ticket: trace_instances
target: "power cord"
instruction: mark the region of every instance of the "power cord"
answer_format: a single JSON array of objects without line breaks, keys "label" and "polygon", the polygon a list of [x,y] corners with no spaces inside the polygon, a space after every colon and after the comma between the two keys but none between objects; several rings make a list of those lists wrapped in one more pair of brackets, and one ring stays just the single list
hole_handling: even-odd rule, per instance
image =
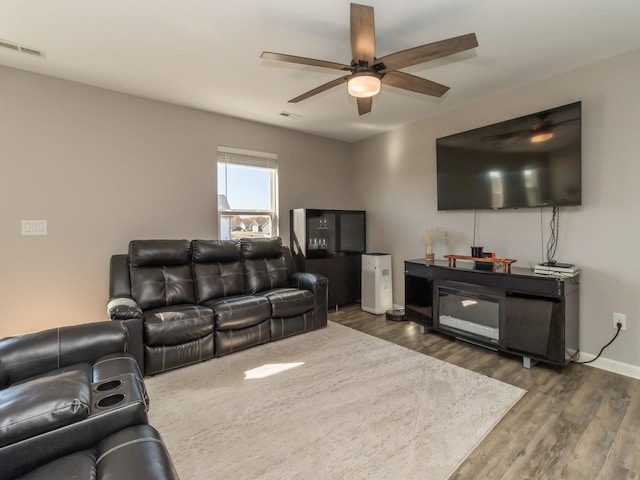
[{"label": "power cord", "polygon": [[473,241],[472,246],[476,246],[479,244],[477,243],[476,242],[476,233],[478,233],[478,241],[479,239],[479,234],[478,215],[478,211],[474,210],[473,232]]},{"label": "power cord", "polygon": [[550,223],[550,236],[547,243],[546,256],[546,262],[549,264],[555,263],[554,258],[556,254],[559,238],[559,216],[560,210],[559,206],[554,206]]},{"label": "power cord", "polygon": [[621,330],[622,326],[623,325],[619,322],[616,324],[617,330],[614,336],[607,344],[602,347],[600,351],[596,357],[588,361],[580,362],[575,362],[573,363],[582,364],[588,364],[593,362],[598,359],[606,348],[613,343],[613,342],[617,337]]}]

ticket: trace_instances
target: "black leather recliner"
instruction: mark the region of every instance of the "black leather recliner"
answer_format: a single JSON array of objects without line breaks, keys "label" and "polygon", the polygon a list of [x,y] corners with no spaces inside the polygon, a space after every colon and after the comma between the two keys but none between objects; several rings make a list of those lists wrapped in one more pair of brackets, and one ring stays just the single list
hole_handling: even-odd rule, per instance
[{"label": "black leather recliner", "polygon": [[285,259],[289,249],[283,249],[279,239],[247,239],[240,242],[215,240],[204,241],[195,239],[192,243],[198,303],[212,309],[215,316],[215,356],[219,357],[232,352],[307,331],[326,326],[327,306],[323,307],[322,287],[327,285],[325,279],[315,275],[293,272]]},{"label": "black leather recliner", "polygon": [[289,249],[284,249],[287,254],[282,253],[281,243],[267,239],[241,240],[241,253],[246,281],[247,293],[256,297],[267,299],[270,306],[270,328],[271,340],[279,339],[325,326],[327,322],[327,302],[316,301],[316,288],[319,284],[328,285],[326,278],[312,273],[297,273],[292,270],[293,261]]},{"label": "black leather recliner", "polygon": [[327,326],[327,278],[320,275],[296,272],[289,249],[283,246],[280,237],[236,240],[135,240],[129,243],[129,255],[113,255],[111,261],[109,315],[111,319],[129,322],[139,319],[143,320],[144,374],[153,374],[226,354],[273,340]]},{"label": "black leather recliner", "polygon": [[16,480],[108,480],[112,479],[123,480],[178,480],[179,478],[171,459],[158,432],[149,425],[137,425],[119,431],[108,436],[89,448],[75,452],[47,463],[20,477]]},{"label": "black leather recliner", "polygon": [[74,452],[93,446],[106,436],[133,425],[147,423],[148,400],[142,374],[134,357],[127,352],[129,333],[124,324],[117,322],[99,322],[90,324],[65,327],[0,340],[0,478],[12,478],[24,474],[38,466]]},{"label": "black leather recliner", "polygon": [[240,243],[232,241],[210,240],[195,240],[192,242],[197,302],[210,309],[214,315],[215,335],[215,356],[219,356],[253,346],[268,342],[271,338],[270,331],[271,308],[267,299],[246,293],[245,276],[241,255]]},{"label": "black leather recliner", "polygon": [[191,243],[186,240],[144,240],[130,242],[129,254],[112,260],[111,279],[112,300],[108,307],[110,317],[115,320],[132,321],[126,317],[130,312],[132,318],[141,318],[143,322],[143,332],[142,347],[144,351],[143,365],[146,374],[152,374],[208,359],[213,357],[213,313],[211,309],[197,305],[191,263]]}]

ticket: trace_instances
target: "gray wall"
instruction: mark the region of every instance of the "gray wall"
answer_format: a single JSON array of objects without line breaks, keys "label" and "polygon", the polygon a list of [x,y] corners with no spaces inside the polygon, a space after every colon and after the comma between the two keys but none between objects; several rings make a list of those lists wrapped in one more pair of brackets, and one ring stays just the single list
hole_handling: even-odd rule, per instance
[{"label": "gray wall", "polygon": [[[394,298],[396,303],[403,303],[403,260],[423,257],[425,250],[423,235],[427,228],[439,227],[449,233],[448,244],[438,243],[435,248],[436,258],[448,253],[468,255],[473,235],[473,212],[438,212],[436,202],[435,138],[580,100],[583,104],[583,206],[561,209],[559,246],[556,258],[560,261],[574,263],[582,269],[580,310],[580,343],[582,351],[594,355],[615,333],[612,321],[612,312],[627,313],[628,328],[604,354],[614,368],[624,371],[625,366],[614,362],[640,367],[640,285],[636,257],[640,212],[640,160],[638,156],[638,127],[640,123],[640,50],[477,102],[472,105],[353,144],[356,190],[368,210],[369,246],[372,251],[390,251],[393,255]],[[517,259],[516,266],[529,267],[542,260],[541,220],[544,226],[544,242],[548,238],[550,209],[505,210],[479,212],[480,239],[486,250],[497,252],[498,256]]]},{"label": "gray wall", "polygon": [[[289,209],[299,207],[334,208],[363,208],[363,204],[353,204],[350,188],[349,144],[171,105],[11,69],[0,67],[0,236],[2,240],[0,263],[0,337],[51,327],[106,319],[109,258],[114,253],[125,253],[129,240],[139,238],[216,238],[216,146],[222,145],[279,154],[280,226],[284,242],[289,243]],[[48,219],[48,236],[20,236],[21,219]]]},{"label": "gray wall", "polygon": [[[130,238],[216,238],[215,155],[217,144],[279,154],[281,234],[288,243],[288,209],[299,207],[367,209],[369,251],[391,251],[394,261],[394,302],[403,303],[403,260],[424,256],[423,233],[427,227],[439,227],[449,232],[449,243],[435,245],[436,257],[449,253],[466,254],[472,238],[473,212],[436,212],[435,138],[582,99],[583,103],[583,207],[562,208],[558,259],[581,266],[580,342],[582,351],[593,355],[613,336],[612,312],[622,312],[628,315],[628,328],[605,353],[609,367],[640,369],[640,284],[634,263],[640,203],[637,127],[640,123],[640,50],[543,81],[350,145],[295,132],[202,112],[0,67],[0,205],[1,264],[0,277],[0,337],[60,325],[105,319],[109,256],[115,252],[125,252]],[[487,249],[518,260],[517,266],[530,267],[542,259],[541,222],[548,237],[549,210],[480,212],[480,240]],[[48,219],[48,237],[20,236],[20,219]]]}]

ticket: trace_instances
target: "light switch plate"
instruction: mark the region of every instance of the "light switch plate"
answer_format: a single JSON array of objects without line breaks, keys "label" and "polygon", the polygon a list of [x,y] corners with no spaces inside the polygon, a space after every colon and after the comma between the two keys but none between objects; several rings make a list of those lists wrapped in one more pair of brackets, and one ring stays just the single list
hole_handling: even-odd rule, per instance
[{"label": "light switch plate", "polygon": [[21,228],[22,235],[47,235],[47,220],[22,220],[22,230]]}]

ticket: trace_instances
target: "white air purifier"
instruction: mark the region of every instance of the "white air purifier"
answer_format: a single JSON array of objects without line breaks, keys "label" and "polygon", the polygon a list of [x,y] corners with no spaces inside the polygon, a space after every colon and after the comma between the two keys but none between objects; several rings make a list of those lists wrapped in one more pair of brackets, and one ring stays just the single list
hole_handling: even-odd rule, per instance
[{"label": "white air purifier", "polygon": [[391,268],[391,255],[382,253],[371,253],[362,255],[361,306],[362,310],[374,314],[382,314],[393,307],[392,281]]}]

